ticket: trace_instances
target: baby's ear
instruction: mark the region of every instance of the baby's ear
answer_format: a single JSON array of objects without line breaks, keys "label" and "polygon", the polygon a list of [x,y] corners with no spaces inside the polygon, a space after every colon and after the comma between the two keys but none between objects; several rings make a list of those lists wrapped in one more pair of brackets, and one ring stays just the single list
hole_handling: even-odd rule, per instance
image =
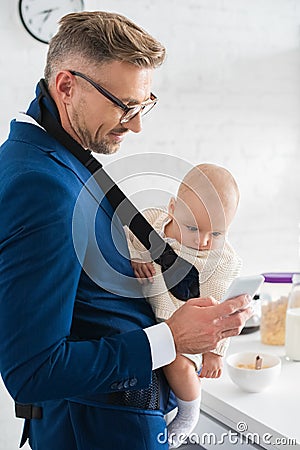
[{"label": "baby's ear", "polygon": [[173,197],[172,197],[169,202],[168,209],[168,214],[171,219],[173,218],[174,213],[176,205],[176,199]]}]

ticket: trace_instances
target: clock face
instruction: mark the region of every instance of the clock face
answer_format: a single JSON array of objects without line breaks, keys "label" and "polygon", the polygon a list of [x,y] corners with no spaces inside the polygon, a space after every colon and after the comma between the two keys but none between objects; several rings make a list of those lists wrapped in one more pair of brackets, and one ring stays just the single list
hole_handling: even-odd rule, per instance
[{"label": "clock face", "polygon": [[84,0],[19,0],[19,11],[22,22],[26,29],[33,37],[42,42],[48,43],[49,41],[56,32],[58,28],[58,20],[63,16],[69,13],[82,11],[84,8]]}]

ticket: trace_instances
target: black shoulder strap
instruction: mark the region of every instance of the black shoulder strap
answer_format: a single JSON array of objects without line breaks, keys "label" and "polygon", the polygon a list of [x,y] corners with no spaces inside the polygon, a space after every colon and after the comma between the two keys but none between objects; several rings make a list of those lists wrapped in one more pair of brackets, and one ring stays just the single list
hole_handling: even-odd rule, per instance
[{"label": "black shoulder strap", "polygon": [[177,299],[184,300],[199,296],[199,275],[197,269],[188,262],[177,255],[168,243],[161,237],[110,177],[104,169],[102,165],[97,159],[93,157],[90,151],[86,150],[66,132],[44,104],[43,98],[46,98],[53,108],[57,109],[48,91],[44,80],[40,80],[39,85],[41,92],[38,98],[40,107],[40,116],[38,120],[41,126],[51,135],[66,148],[91,172],[123,224],[128,226],[133,233],[140,241],[150,253],[153,260],[161,266],[165,281],[168,288]]}]

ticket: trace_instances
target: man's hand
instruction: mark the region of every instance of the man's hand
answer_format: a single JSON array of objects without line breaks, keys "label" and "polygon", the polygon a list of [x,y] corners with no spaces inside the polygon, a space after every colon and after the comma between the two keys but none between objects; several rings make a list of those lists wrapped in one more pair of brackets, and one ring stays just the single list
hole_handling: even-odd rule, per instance
[{"label": "man's hand", "polygon": [[239,334],[244,326],[246,321],[252,316],[253,312],[248,306],[251,300],[248,295],[243,295],[218,304],[213,298],[195,298],[188,301],[171,316],[166,322],[170,328],[173,336],[177,353],[189,353],[194,354],[207,352],[216,348],[218,342],[224,338],[234,336]]}]

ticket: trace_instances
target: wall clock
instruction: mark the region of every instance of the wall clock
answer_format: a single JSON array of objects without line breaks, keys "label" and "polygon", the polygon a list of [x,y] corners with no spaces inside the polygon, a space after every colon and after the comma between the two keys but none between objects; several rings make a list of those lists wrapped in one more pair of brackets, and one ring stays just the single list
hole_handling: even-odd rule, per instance
[{"label": "wall clock", "polygon": [[58,28],[58,20],[63,16],[69,13],[82,11],[84,8],[84,0],[19,0],[19,12],[22,23],[29,34],[39,41],[47,44],[51,38],[56,32]]}]

